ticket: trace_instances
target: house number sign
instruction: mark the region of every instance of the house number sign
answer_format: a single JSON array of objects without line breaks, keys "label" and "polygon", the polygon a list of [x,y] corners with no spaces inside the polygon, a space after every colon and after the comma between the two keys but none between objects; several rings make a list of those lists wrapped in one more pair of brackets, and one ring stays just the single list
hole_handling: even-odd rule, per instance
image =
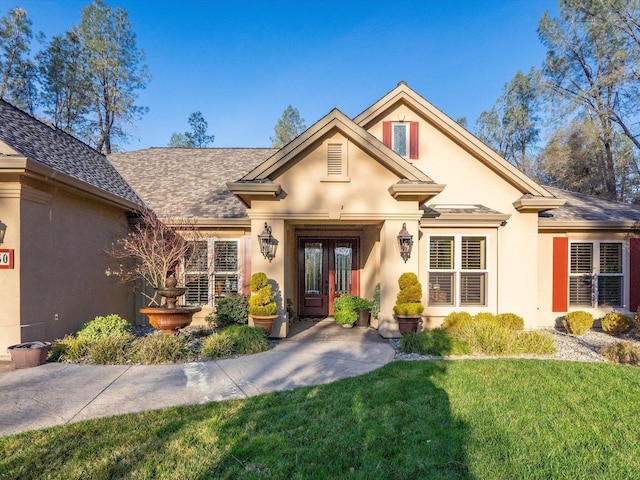
[{"label": "house number sign", "polygon": [[14,269],[14,249],[0,249],[0,269]]}]

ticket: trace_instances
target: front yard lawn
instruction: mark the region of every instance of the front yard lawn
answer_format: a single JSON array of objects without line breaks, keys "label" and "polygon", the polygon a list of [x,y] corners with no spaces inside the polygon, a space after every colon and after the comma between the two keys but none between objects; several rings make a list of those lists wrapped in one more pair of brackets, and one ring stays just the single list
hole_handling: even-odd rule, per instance
[{"label": "front yard lawn", "polygon": [[321,386],[300,388],[237,401],[168,409],[90,421],[0,438],[0,479],[58,478],[63,479],[97,478],[184,479],[228,478],[319,479],[347,478],[364,479],[634,479],[640,471],[640,416],[637,409],[640,396],[640,369],[618,365],[518,359],[394,362],[369,374]]}]

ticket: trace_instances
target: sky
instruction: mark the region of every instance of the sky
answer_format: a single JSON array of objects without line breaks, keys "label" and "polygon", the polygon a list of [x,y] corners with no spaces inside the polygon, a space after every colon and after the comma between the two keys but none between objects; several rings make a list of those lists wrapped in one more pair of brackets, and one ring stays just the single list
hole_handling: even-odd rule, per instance
[{"label": "sky", "polygon": [[[145,90],[140,90],[137,104],[149,109],[130,131],[133,137],[121,150],[167,146],[172,133],[189,131],[187,120],[192,112],[201,111],[208,124],[208,133],[215,135],[214,147],[269,147],[277,121],[289,104],[298,109],[308,128],[336,107],[352,119],[386,94],[402,81],[454,120],[465,116],[471,131],[480,112],[491,109],[505,85],[518,72],[542,65],[546,51],[536,35],[537,24],[545,11],[557,16],[557,0],[338,0],[236,0],[105,0],[110,6],[125,8],[152,78]],[[0,17],[16,5],[26,10],[34,32],[43,32],[47,38],[66,32],[80,22],[80,11],[90,0],[0,0]],[[41,49],[35,39],[31,48]]]}]

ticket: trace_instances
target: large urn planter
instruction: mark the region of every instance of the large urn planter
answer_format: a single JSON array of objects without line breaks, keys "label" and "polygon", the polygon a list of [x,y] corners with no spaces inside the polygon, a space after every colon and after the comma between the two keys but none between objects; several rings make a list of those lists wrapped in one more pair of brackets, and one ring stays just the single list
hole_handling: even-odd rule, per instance
[{"label": "large urn planter", "polygon": [[358,315],[358,319],[356,323],[357,328],[358,327],[368,327],[369,325],[370,320],[371,310],[370,308],[355,308],[356,312]]},{"label": "large urn planter", "polygon": [[269,337],[272,333],[274,320],[279,316],[277,315],[266,315],[262,316],[258,315],[250,315],[251,318],[255,327],[259,327],[264,331],[266,336]]},{"label": "large urn planter", "polygon": [[398,323],[398,327],[400,332],[402,336],[408,335],[412,333],[416,333],[418,325],[421,319],[421,316],[402,316],[396,315],[395,317]]},{"label": "large urn planter", "polygon": [[10,354],[15,369],[28,368],[43,365],[46,361],[49,350],[51,346],[51,342],[34,341],[36,342],[28,342],[10,346],[7,349]]}]

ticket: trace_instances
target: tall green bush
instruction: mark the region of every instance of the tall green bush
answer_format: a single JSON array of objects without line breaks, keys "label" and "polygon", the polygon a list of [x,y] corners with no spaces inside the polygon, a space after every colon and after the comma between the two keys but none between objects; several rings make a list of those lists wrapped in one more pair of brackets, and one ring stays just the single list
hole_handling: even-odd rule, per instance
[{"label": "tall green bush", "polygon": [[358,315],[355,310],[357,304],[355,296],[347,294],[342,294],[334,300],[334,319],[337,324],[346,325],[354,324],[358,320]]},{"label": "tall green bush", "polygon": [[236,294],[234,295],[229,295],[216,300],[215,308],[216,307],[215,315],[205,317],[209,321],[213,321],[218,328],[223,328],[235,324],[246,324],[248,320],[249,308],[249,296],[240,294]]}]

